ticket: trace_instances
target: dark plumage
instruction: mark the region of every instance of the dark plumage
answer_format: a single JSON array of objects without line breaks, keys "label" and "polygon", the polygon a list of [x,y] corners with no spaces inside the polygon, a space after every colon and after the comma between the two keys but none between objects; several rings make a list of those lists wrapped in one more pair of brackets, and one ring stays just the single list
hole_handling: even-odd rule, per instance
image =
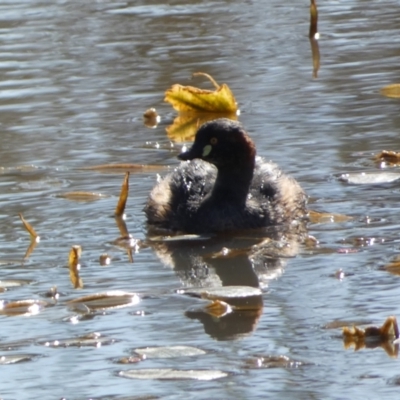
[{"label": "dark plumage", "polygon": [[240,123],[227,119],[218,119],[203,124],[199,129],[192,147],[178,156],[183,162],[156,185],[151,192],[145,208],[149,224],[172,230],[194,233],[219,232],[264,227],[274,225],[289,225],[295,220],[304,218],[306,214],[306,196],[300,186],[293,178],[286,175],[273,163],[256,156],[255,146]]}]

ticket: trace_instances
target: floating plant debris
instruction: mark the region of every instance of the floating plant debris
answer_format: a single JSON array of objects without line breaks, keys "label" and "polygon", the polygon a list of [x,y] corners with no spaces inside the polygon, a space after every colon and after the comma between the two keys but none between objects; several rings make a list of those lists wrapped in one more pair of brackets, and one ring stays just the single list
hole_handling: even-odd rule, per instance
[{"label": "floating plant debris", "polygon": [[34,240],[38,242],[40,241],[40,237],[29,223],[24,219],[22,214],[20,212],[19,216],[25,228],[28,232],[30,235],[32,240]]},{"label": "floating plant debris", "polygon": [[349,322],[349,321],[338,320],[334,320],[322,326],[323,329],[337,329],[347,327],[351,324],[354,325],[366,325],[370,323],[372,323],[368,320],[363,320],[353,321]]},{"label": "floating plant debris", "polygon": [[47,291],[42,294],[43,297],[50,298],[54,300],[58,300],[60,296],[60,294],[58,291],[57,286],[53,286]]},{"label": "floating plant debris", "polygon": [[313,78],[318,78],[318,73],[320,66],[320,54],[318,41],[319,37],[318,28],[318,11],[317,6],[315,0],[310,0],[310,17],[309,38],[311,47],[313,66]]},{"label": "floating plant debris", "polygon": [[26,260],[30,255],[33,251],[36,246],[40,241],[40,237],[36,232],[32,226],[24,219],[22,214],[20,212],[19,216],[25,228],[30,235],[30,244],[27,249],[24,256],[24,260]]},{"label": "floating plant debris", "polygon": [[308,236],[304,239],[304,243],[306,247],[310,248],[314,248],[318,247],[320,243],[319,242],[317,238],[311,235],[306,235]]},{"label": "floating plant debris", "polygon": [[0,303],[0,314],[11,316],[17,316],[19,315],[30,316],[38,314],[42,309],[50,305],[50,304],[45,301],[41,300],[26,300],[10,301],[10,302],[2,300]]},{"label": "floating plant debris", "polygon": [[133,379],[168,380],[206,380],[206,381],[218,379],[228,376],[228,373],[218,370],[183,370],[164,368],[166,369],[140,369],[120,371],[117,376]]},{"label": "floating plant debris", "polygon": [[111,261],[112,258],[106,253],[102,253],[99,258],[99,262],[101,266],[105,266],[110,265]]},{"label": "floating plant debris", "polygon": [[14,259],[16,260],[10,259],[0,259],[0,266],[18,265],[22,264],[20,259]]},{"label": "floating plant debris", "polygon": [[384,87],[380,90],[380,93],[385,96],[391,98],[400,98],[400,84],[398,83],[396,84],[391,84]]},{"label": "floating plant debris", "polygon": [[194,347],[186,346],[162,346],[158,347],[150,347],[140,348],[134,349],[134,352],[147,359],[150,358],[163,358],[186,357],[197,356],[206,354],[205,351]]},{"label": "floating plant debris", "polygon": [[310,21],[309,38],[315,38],[316,34],[318,34],[318,26],[317,28],[318,22],[318,11],[317,7],[316,2],[315,0],[311,0],[310,3]]},{"label": "floating plant debris", "polygon": [[0,365],[16,364],[17,363],[31,361],[35,358],[39,357],[38,356],[37,354],[8,354],[4,355],[0,355]]},{"label": "floating plant debris", "polygon": [[283,355],[275,356],[268,355],[266,356],[255,357],[246,361],[246,368],[252,369],[265,368],[285,368],[283,369],[297,368],[305,364],[299,361],[293,360],[288,357]]},{"label": "floating plant debris", "polygon": [[215,91],[201,89],[191,86],[183,86],[179,84],[175,84],[165,92],[165,101],[170,103],[174,109],[181,113],[202,112],[225,113],[236,113],[238,109],[236,101],[229,87],[225,84],[219,85],[210,75],[200,72],[192,74],[195,76],[203,76],[209,79],[216,89]]},{"label": "floating plant debris", "polygon": [[371,326],[364,329],[356,326],[348,327],[343,327],[343,337],[344,345],[346,349],[352,346],[354,346],[355,351],[365,348],[371,348],[382,347],[391,356],[398,356],[398,344],[394,343],[399,337],[399,331],[396,318],[393,316],[389,316],[381,327]]},{"label": "floating plant debris", "polygon": [[257,310],[263,307],[262,294],[261,289],[245,286],[223,286],[225,287],[207,288],[197,288],[181,289],[177,291],[180,293],[214,301],[217,300],[228,303],[234,310]]},{"label": "floating plant debris", "polygon": [[125,208],[128,197],[129,191],[129,177],[130,173],[126,171],[123,183],[121,189],[119,200],[116,207],[115,212],[115,216],[120,217],[124,215]]},{"label": "floating plant debris", "polygon": [[156,128],[158,124],[161,120],[161,118],[158,114],[155,108],[151,108],[147,110],[146,110],[144,114],[143,115],[144,125],[149,128]]},{"label": "floating plant debris", "polygon": [[122,173],[129,172],[133,173],[135,172],[152,171],[156,170],[157,171],[163,168],[162,166],[156,165],[132,164],[104,164],[100,165],[79,168],[82,170],[90,170],[107,173]]},{"label": "floating plant debris", "polygon": [[0,280],[0,291],[4,291],[13,288],[20,287],[26,285],[32,284],[34,282],[33,280],[19,279],[3,279],[5,280]]},{"label": "floating plant debris", "polygon": [[93,201],[109,197],[100,193],[88,192],[80,191],[76,191],[74,192],[67,192],[58,194],[57,197],[75,201]]},{"label": "floating plant debris", "polygon": [[391,166],[396,166],[400,165],[400,152],[390,151],[386,150],[384,150],[374,156],[374,159],[376,162],[383,163],[387,164]]},{"label": "floating plant debris", "polygon": [[69,306],[73,306],[77,304],[83,304],[91,310],[106,309],[118,308],[123,307],[134,305],[139,303],[140,299],[138,294],[121,291],[108,291],[110,292],[101,293],[85,296],[75,299],[69,301],[68,304]]},{"label": "floating plant debris", "polygon": [[136,239],[131,235],[129,233],[126,224],[124,220],[124,214],[120,216],[115,215],[115,220],[118,228],[120,232],[121,236],[112,242],[112,244],[125,249],[127,252],[129,260],[132,264],[133,260],[133,251],[136,252],[138,251],[141,244],[140,240]]},{"label": "floating plant debris", "polygon": [[36,239],[31,239],[30,243],[26,251],[24,256],[24,260],[27,260],[35,248],[38,242]]},{"label": "floating plant debris", "polygon": [[71,283],[75,289],[79,289],[83,288],[83,280],[80,278],[79,273],[80,267],[79,260],[82,252],[82,248],[78,245],[73,245],[75,246],[72,246],[69,254],[69,258],[68,263]]},{"label": "floating plant debris", "polygon": [[150,241],[157,242],[170,242],[189,241],[198,241],[209,240],[212,236],[213,235],[208,235],[188,234],[182,234],[184,235],[164,236],[154,236],[149,238]]},{"label": "floating plant debris", "polygon": [[129,234],[130,235],[119,237],[111,243],[119,247],[127,249],[134,249],[136,252],[139,249],[141,241],[138,239],[133,238],[133,236]]},{"label": "floating plant debris", "polygon": [[390,183],[396,181],[400,179],[400,173],[392,172],[364,172],[360,173],[349,173],[343,174],[339,176],[339,180],[348,183],[357,185],[368,184],[377,184]]},{"label": "floating plant debris", "polygon": [[121,364],[134,364],[142,361],[146,358],[131,356],[129,357],[123,357],[115,361],[116,363]]},{"label": "floating plant debris", "polygon": [[48,347],[56,348],[75,347],[100,347],[104,345],[108,345],[112,344],[116,341],[111,338],[103,336],[99,332],[95,332],[80,337],[68,339],[44,340],[39,341],[38,344]]},{"label": "floating plant debris", "polygon": [[392,261],[388,264],[381,268],[395,275],[400,275],[400,257],[398,256]]},{"label": "floating plant debris", "polygon": [[220,318],[232,312],[233,311],[230,305],[227,303],[223,301],[219,300],[214,300],[214,301],[208,304],[203,308],[204,312],[205,312],[216,318]]},{"label": "floating plant debris", "polygon": [[337,270],[334,275],[335,278],[341,281],[347,276],[344,271],[341,268]]},{"label": "floating plant debris", "polygon": [[326,213],[322,212],[318,212],[310,210],[309,212],[309,216],[310,222],[315,224],[322,223],[340,223],[349,221],[353,219],[352,217],[346,215],[340,214]]}]

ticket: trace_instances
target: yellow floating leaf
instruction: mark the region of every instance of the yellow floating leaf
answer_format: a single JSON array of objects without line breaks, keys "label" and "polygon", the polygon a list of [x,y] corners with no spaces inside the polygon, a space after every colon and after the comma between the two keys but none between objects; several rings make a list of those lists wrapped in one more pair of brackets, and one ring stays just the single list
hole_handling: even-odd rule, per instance
[{"label": "yellow floating leaf", "polygon": [[385,96],[391,98],[400,98],[400,84],[392,84],[384,87],[380,90],[380,93]]},{"label": "yellow floating leaf", "polygon": [[230,89],[226,84],[218,85],[213,78],[206,74],[202,73],[195,73],[196,76],[200,75],[208,77],[217,89],[213,91],[201,89],[191,86],[183,86],[179,84],[176,84],[166,91],[164,100],[172,105],[176,111],[186,113],[201,112],[224,113],[236,113],[238,109],[236,101]]},{"label": "yellow floating leaf", "polygon": [[[170,139],[175,142],[182,142],[193,141],[196,133],[199,127],[204,123],[208,121],[214,120],[216,117],[215,113],[203,113],[192,114],[194,113],[186,114],[181,114],[177,116],[174,120],[173,124],[166,128],[167,134]],[[222,113],[217,117],[223,117],[228,118],[233,120],[237,120],[237,113]]]},{"label": "yellow floating leaf", "polygon": [[130,173],[126,171],[124,180],[121,189],[119,200],[115,210],[115,215],[119,217],[121,217],[124,213],[125,208],[128,197],[129,189],[129,177]]}]

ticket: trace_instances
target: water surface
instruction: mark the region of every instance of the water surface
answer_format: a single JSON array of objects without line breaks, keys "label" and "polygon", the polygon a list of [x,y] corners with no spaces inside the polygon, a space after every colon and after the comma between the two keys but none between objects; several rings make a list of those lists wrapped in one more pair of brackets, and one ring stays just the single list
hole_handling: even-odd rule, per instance
[{"label": "water surface", "polygon": [[[399,253],[398,182],[375,185],[347,185],[336,178],[341,173],[378,171],[372,156],[383,149],[398,150],[400,122],[399,102],[379,95],[380,87],[398,82],[399,48],[398,5],[396,1],[329,1],[319,4],[319,19],[321,67],[314,79],[308,28],[308,2],[171,1],[166,4],[153,1],[11,1],[0,3],[0,279],[29,279],[34,283],[1,292],[1,300],[43,299],[43,294],[56,284],[61,296],[57,304],[33,316],[1,316],[0,355],[36,354],[32,361],[0,366],[0,397],[7,399],[78,399],[152,396],[165,399],[197,398],[267,398],[398,398],[398,360],[381,349],[344,350],[340,330],[325,330],[324,325],[337,319],[380,325],[390,315],[398,315],[399,277],[380,269]],[[111,244],[120,234],[113,215],[124,174],[97,172],[80,168],[113,162],[159,165],[159,170],[141,170],[131,175],[126,225],[133,236],[144,241],[147,237],[143,206],[158,173],[165,173],[164,166],[175,166],[182,143],[172,143],[164,131],[177,114],[163,100],[165,90],[175,83],[209,87],[208,83],[190,76],[199,70],[210,74],[219,82],[229,84],[241,108],[240,119],[256,142],[258,154],[278,162],[285,171],[295,176],[310,196],[310,209],[354,217],[343,222],[310,224],[310,231],[321,243],[315,250],[302,246],[296,258],[280,259],[267,269],[243,256],[207,262],[202,256],[221,247],[215,241],[179,243],[166,250],[157,246],[141,248],[131,263],[125,250]],[[239,315],[220,320],[189,312],[198,301],[175,293],[186,285],[217,285],[239,282],[262,287],[264,305],[261,315]],[[74,319],[77,314],[66,306],[66,301],[83,295],[112,290],[138,292],[143,298],[139,305],[97,313],[92,318]],[[116,376],[119,370],[138,368],[218,369],[229,373],[228,377],[208,382],[185,381],[129,380]],[[206,351],[206,356],[149,359],[128,367],[114,362],[138,347],[190,345]],[[98,331],[111,340],[98,347],[47,347],[42,341],[74,338]],[[66,266],[70,246],[77,244],[83,247],[81,276],[86,287],[78,291],[72,288]],[[303,363],[291,368],[249,368],[248,360],[258,356],[283,356]],[[21,212],[42,237],[29,259],[21,262],[30,240],[17,215]],[[92,191],[109,196],[96,201],[76,202],[57,196],[66,191]],[[156,107],[163,120],[155,130],[144,127],[141,115],[148,107]],[[100,267],[97,258],[106,251],[113,257],[110,267]],[[348,274],[342,282],[333,276],[341,268]],[[242,237],[231,243],[244,245]]]}]

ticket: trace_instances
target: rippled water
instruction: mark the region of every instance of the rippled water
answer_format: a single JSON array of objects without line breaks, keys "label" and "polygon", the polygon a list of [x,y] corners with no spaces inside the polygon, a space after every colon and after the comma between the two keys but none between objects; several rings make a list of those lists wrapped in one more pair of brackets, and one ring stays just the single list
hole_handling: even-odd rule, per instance
[{"label": "rippled water", "polygon": [[[233,398],[398,398],[398,360],[381,349],[344,350],[340,329],[323,329],[334,320],[359,321],[380,326],[389,315],[398,315],[399,277],[381,269],[399,253],[398,183],[351,185],[336,178],[342,173],[379,171],[371,156],[383,149],[398,150],[400,122],[399,101],[380,96],[380,87],[399,82],[399,33],[397,1],[327,1],[319,4],[320,69],[315,79],[308,36],[309,13],[307,2],[171,1],[167,4],[147,1],[1,1],[0,5],[0,280],[26,279],[34,282],[2,292],[1,300],[45,299],[43,294],[56,285],[61,295],[57,304],[31,316],[1,316],[0,357],[29,354],[30,361],[0,366],[0,396],[5,399],[159,398],[184,399]],[[81,167],[112,163],[150,164],[160,167],[131,173],[126,223],[132,236],[147,241],[143,206],[147,195],[164,166],[174,166],[181,144],[172,144],[165,131],[176,115],[163,100],[165,90],[175,83],[208,87],[201,79],[190,80],[191,73],[202,70],[232,88],[242,112],[240,118],[256,142],[259,154],[275,161],[297,178],[310,196],[310,209],[354,217],[343,222],[310,224],[310,233],[320,241],[319,248],[302,247],[297,257],[269,263],[269,271],[251,263],[246,256],[212,260],[204,256],[222,246],[210,240],[140,248],[132,264],[126,251],[112,244],[120,233],[113,216],[124,174],[85,170]],[[241,314],[219,319],[192,310],[199,300],[177,294],[176,289],[193,284],[210,285],[233,284],[262,285],[264,306],[261,315]],[[80,318],[65,304],[70,299],[107,290],[123,290],[141,294],[141,303]],[[121,370],[142,368],[215,369],[227,372],[229,376],[212,381],[127,380],[116,375]],[[190,345],[206,351],[204,356],[150,359],[131,365],[116,364],[117,359],[130,356],[136,347]],[[81,276],[86,286],[81,290],[73,290],[66,267],[70,246],[77,244],[83,247]],[[100,346],[45,347],[46,341],[78,338],[95,332],[108,339]],[[283,356],[302,363],[290,368],[251,368],[253,358]],[[17,214],[22,213],[42,237],[27,261],[22,261],[30,240]],[[90,191],[109,196],[95,201],[79,202],[59,197],[61,192]],[[156,107],[163,121],[155,130],[144,127],[141,115],[148,107]],[[99,267],[98,256],[107,251],[113,258],[110,266]],[[341,281],[333,276],[341,267],[348,275]],[[246,238],[234,238],[230,244],[244,246]]]}]

